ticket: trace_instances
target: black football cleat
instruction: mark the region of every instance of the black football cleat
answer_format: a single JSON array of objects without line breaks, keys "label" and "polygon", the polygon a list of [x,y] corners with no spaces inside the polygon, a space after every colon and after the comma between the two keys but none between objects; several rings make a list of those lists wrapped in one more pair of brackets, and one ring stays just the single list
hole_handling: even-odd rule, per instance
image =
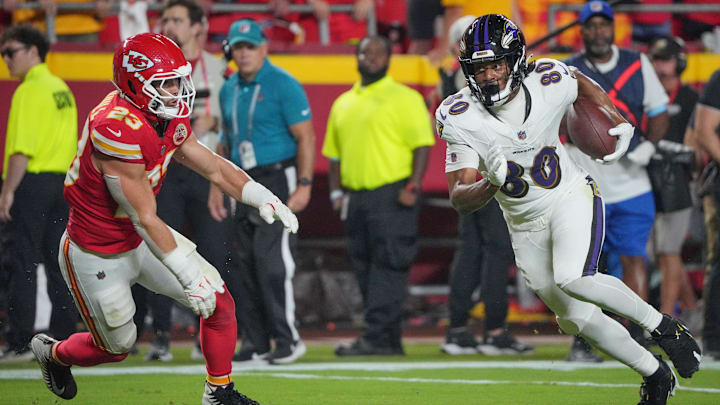
[{"label": "black football cleat", "polygon": [[666,405],[669,397],[674,395],[674,392],[677,385],[677,380],[673,372],[667,364],[660,356],[654,356],[658,359],[659,365],[658,370],[652,375],[647,377],[643,377],[644,382],[641,385],[640,392],[641,400],[638,405]]},{"label": "black football cleat", "polygon": [[702,355],[701,349],[685,325],[677,319],[663,313],[663,319],[658,327],[651,332],[652,339],[663,349],[670,359],[681,377],[686,378],[690,378],[699,368]]},{"label": "black football cleat", "polygon": [[447,335],[446,342],[441,347],[441,351],[450,355],[470,355],[477,354],[479,344],[473,335],[465,328],[458,328],[458,331],[450,331]]},{"label": "black football cleat", "polygon": [[599,355],[591,345],[580,336],[575,336],[572,343],[568,354],[565,361],[570,362],[599,363],[604,361],[603,357]]},{"label": "black football cleat", "polygon": [[74,398],[77,393],[77,387],[69,366],[62,365],[53,359],[52,354],[52,345],[58,341],[44,334],[41,333],[34,336],[30,343],[30,347],[40,367],[45,384],[49,390],[61,398],[68,400]]},{"label": "black football cleat", "polygon": [[240,393],[234,389],[234,383],[230,382],[227,386],[221,387],[222,386],[213,387],[206,381],[204,394],[202,400],[202,405],[261,405],[257,402]]},{"label": "black football cleat", "polygon": [[356,341],[349,345],[340,345],[335,348],[335,355],[340,357],[351,356],[383,355],[404,355],[404,351],[402,347],[382,346],[376,346],[360,336]]}]

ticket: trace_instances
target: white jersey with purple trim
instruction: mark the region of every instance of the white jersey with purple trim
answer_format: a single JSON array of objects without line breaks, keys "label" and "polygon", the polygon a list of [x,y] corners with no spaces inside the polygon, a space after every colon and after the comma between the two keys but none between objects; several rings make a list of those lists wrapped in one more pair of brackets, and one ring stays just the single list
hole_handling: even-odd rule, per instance
[{"label": "white jersey with purple trim", "polygon": [[585,178],[588,174],[570,159],[558,136],[559,126],[564,114],[577,97],[578,86],[576,76],[569,71],[566,65],[556,60],[543,58],[536,60],[535,70],[528,74],[514,99],[499,107],[491,109],[492,113],[473,97],[468,87],[445,99],[436,112],[438,136],[447,142],[446,163],[446,173],[465,168],[475,168],[481,171],[486,170],[484,161],[489,150],[493,145],[501,145],[508,163],[508,173],[505,184],[495,196],[503,210],[510,226],[527,228],[551,210],[560,197],[577,181]]}]

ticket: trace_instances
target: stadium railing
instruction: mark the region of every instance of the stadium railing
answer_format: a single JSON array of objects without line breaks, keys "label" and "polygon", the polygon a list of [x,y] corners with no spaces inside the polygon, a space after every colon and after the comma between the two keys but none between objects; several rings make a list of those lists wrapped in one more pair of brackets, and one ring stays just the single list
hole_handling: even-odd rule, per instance
[{"label": "stadium railing", "polygon": [[[643,13],[656,12],[669,12],[675,14],[682,14],[702,12],[713,13],[720,13],[720,3],[710,4],[624,4],[613,7],[613,11],[621,13],[628,13],[639,12]],[[552,32],[557,28],[556,13],[562,11],[570,11],[579,12],[584,6],[584,4],[554,3],[549,5],[547,14],[548,32]],[[555,45],[555,38],[548,40],[551,47]]]},{"label": "stadium railing", "polygon": [[[247,12],[265,12],[270,11],[269,5],[260,3],[252,4],[234,4],[216,3],[211,6],[210,11],[218,13]],[[58,11],[95,11],[95,4],[91,2],[65,2],[56,4]],[[318,27],[320,42],[323,46],[331,43],[329,24],[327,19],[323,20],[318,20]],[[54,43],[58,40],[55,31],[55,16],[49,13],[46,17],[46,33],[50,43]],[[374,7],[369,12],[367,18],[367,31],[368,35],[373,35],[377,33],[377,22]],[[353,4],[339,4],[330,6],[331,13],[353,13]],[[310,5],[290,4],[289,9],[292,13],[311,14],[313,11]],[[34,10],[42,8],[38,2],[32,2],[28,3],[18,3],[17,8]],[[163,6],[157,3],[149,3],[148,10],[161,10]],[[111,9],[111,13],[117,14],[119,10],[119,3],[115,1]]]}]

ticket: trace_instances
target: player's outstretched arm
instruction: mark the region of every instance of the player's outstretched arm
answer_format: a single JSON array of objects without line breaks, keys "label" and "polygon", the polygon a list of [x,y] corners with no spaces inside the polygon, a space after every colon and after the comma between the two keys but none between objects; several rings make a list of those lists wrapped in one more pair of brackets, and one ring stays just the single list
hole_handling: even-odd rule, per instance
[{"label": "player's outstretched arm", "polygon": [[634,132],[634,127],[618,112],[609,96],[597,83],[583,74],[575,68],[571,68],[577,79],[578,85],[578,94],[577,99],[584,98],[588,99],[609,114],[616,127],[609,129],[608,134],[619,137],[615,150],[612,154],[604,156],[602,160],[598,159],[599,163],[611,163],[617,160],[624,155],[628,148]]},{"label": "player's outstretched arm", "polygon": [[157,216],[156,207],[156,201],[143,164],[127,162],[100,154],[95,153],[93,157],[103,175],[108,188],[111,194],[120,207],[128,214],[139,234],[146,242],[156,256],[161,257],[175,249],[177,245],[167,225]]},{"label": "player's outstretched arm", "polygon": [[191,134],[174,155],[176,160],[197,172],[217,186],[224,192],[242,203],[258,208],[260,216],[268,223],[272,223],[276,220],[280,220],[288,232],[297,233],[298,223],[297,219],[290,209],[281,202],[275,195],[262,185],[254,181],[244,171],[228,160],[216,154],[198,142],[195,136]]},{"label": "player's outstretched arm", "polygon": [[215,292],[224,292],[223,285],[209,282],[201,271],[204,261],[197,252],[193,244],[189,242],[179,247],[169,227],[157,216],[155,198],[143,164],[126,162],[99,154],[93,154],[93,160],[103,174],[107,186],[113,198],[126,213],[131,220],[136,230],[152,251],[168,268],[176,277],[182,286],[191,308],[197,314],[205,318],[211,317],[216,305]]},{"label": "player's outstretched arm", "polygon": [[493,197],[500,187],[492,184],[487,177],[477,181],[477,177],[478,171],[471,168],[464,168],[458,170],[446,173],[451,204],[460,214],[465,215],[469,214],[484,206]]}]

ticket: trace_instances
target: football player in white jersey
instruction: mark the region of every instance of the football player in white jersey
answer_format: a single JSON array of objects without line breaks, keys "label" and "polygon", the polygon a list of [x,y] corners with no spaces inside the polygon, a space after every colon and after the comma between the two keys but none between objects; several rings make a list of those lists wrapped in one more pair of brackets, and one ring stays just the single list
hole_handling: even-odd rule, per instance
[{"label": "football player in white jersey", "polygon": [[[512,21],[502,15],[492,14],[477,18],[465,32],[460,44],[462,51],[460,60],[468,86],[445,100],[436,111],[438,135],[447,142],[446,171],[451,203],[462,215],[476,210],[495,196],[503,211],[510,233],[517,264],[528,284],[553,311],[561,328],[568,334],[579,335],[642,375],[641,404],[665,404],[677,384],[674,374],[660,356],[654,356],[632,339],[624,327],[603,313],[604,309],[629,319],[647,329],[670,358],[681,376],[688,378],[699,368],[700,350],[692,335],[676,319],[660,313],[640,298],[618,279],[598,272],[597,265],[604,237],[604,207],[600,193],[592,178],[569,158],[558,136],[561,121],[569,106],[581,97],[592,100],[611,113],[616,126],[607,132],[619,138],[615,152],[600,159],[604,163],[612,163],[625,153],[634,128],[616,111],[606,93],[596,83],[554,59],[540,59],[527,64],[524,35]],[[480,171],[484,177],[476,180]]]}]

